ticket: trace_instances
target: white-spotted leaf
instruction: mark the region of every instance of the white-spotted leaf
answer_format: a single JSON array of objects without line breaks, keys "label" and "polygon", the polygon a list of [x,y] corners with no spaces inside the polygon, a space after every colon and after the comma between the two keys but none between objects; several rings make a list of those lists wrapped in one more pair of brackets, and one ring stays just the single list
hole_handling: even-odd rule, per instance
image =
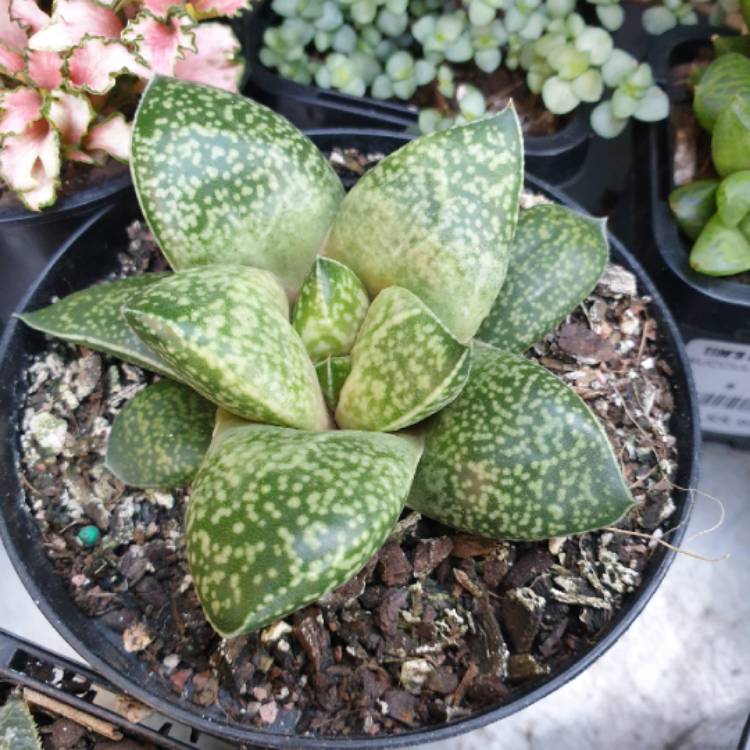
[{"label": "white-spotted leaf", "polygon": [[509,270],[504,284],[489,314],[480,327],[477,338],[505,351],[521,353],[554,327],[592,291],[603,272],[608,259],[608,244],[604,220],[583,216],[558,204],[536,206],[521,213],[517,230],[511,245]]},{"label": "white-spotted leaf", "polygon": [[117,416],[108,439],[106,461],[107,467],[126,484],[137,487],[172,487],[185,485],[193,478],[210,444],[214,425],[216,406],[187,386],[168,380],[160,380],[140,392]]},{"label": "white-spotted leaf", "polygon": [[196,588],[206,615],[216,631],[227,637],[255,630],[321,597],[357,573],[384,542],[402,510],[421,451],[421,443],[414,437],[359,432],[333,431],[314,433],[254,425],[227,429],[208,455],[194,482],[186,519],[188,559]]},{"label": "white-spotted leaf", "polygon": [[369,306],[369,299],[363,284],[351,270],[344,265],[330,258],[318,257],[302,286],[292,314],[292,323],[302,339],[312,360],[317,362],[328,357],[341,357],[349,353]]},{"label": "white-spotted leaf", "polygon": [[338,403],[341,390],[351,370],[351,357],[347,356],[341,357],[328,357],[324,360],[316,364],[315,368],[327,407],[331,413],[335,412]]},{"label": "white-spotted leaf", "polygon": [[390,432],[399,430],[419,422],[438,411],[456,398],[465,384],[470,370],[470,347],[459,342],[428,307],[415,295],[403,287],[393,286],[381,291],[371,305],[351,354],[352,367],[341,391],[336,412],[336,421],[343,429],[360,429]]},{"label": "white-spotted leaf", "polygon": [[364,283],[372,299],[385,287],[399,285],[418,295],[460,341],[470,340],[487,314],[504,280],[508,258],[508,247],[515,230],[523,169],[523,143],[516,112],[510,107],[500,114],[462,126],[420,137],[390,155],[360,179],[343,201],[324,253],[348,265]]},{"label": "white-spotted leaf", "polygon": [[71,294],[49,306],[36,311],[20,314],[19,318],[32,328],[64,340],[115,356],[127,362],[160,374],[179,379],[171,367],[154,353],[131,329],[122,313],[122,306],[131,299],[165,278],[165,274],[145,274],[120,280],[101,283]]},{"label": "white-spotted leaf", "polygon": [[133,128],[131,168],[142,211],[163,251],[175,270],[212,263],[249,265],[274,272],[289,290],[298,289],[308,271],[332,221],[344,192],[339,179],[317,147],[286,119],[250,99],[221,90],[158,76],[150,83],[140,103]]},{"label": "white-spotted leaf", "polygon": [[0,750],[42,750],[36,725],[27,705],[21,697],[16,695],[10,695],[0,710]]},{"label": "white-spotted leaf", "polygon": [[138,335],[191,386],[206,398],[233,413],[248,420],[303,429],[326,429],[329,419],[314,369],[301,340],[288,321],[288,303],[283,289],[272,273],[250,267],[213,265],[200,267],[172,274],[128,302],[124,309],[126,319]]},{"label": "white-spotted leaf", "polygon": [[573,534],[615,523],[634,505],[604,430],[579,396],[545,369],[525,359],[478,343],[474,349],[471,378],[460,396],[428,425],[425,448],[408,503],[412,508],[455,528],[499,539],[536,540]]}]

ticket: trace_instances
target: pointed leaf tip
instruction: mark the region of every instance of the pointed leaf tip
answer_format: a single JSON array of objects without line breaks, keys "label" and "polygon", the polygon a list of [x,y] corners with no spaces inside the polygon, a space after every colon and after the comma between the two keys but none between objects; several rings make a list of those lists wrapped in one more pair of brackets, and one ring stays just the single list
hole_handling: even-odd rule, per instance
[{"label": "pointed leaf tip", "polygon": [[610,253],[604,221],[578,214],[560,205],[550,204],[536,206],[521,213],[517,230],[511,244],[509,269],[503,286],[489,314],[480,327],[477,338],[505,351],[522,353],[556,325],[592,291],[604,270]]},{"label": "pointed leaf tip", "polygon": [[312,142],[283,117],[247,98],[218,89],[156,76],[143,95],[135,119],[132,147],[131,170],[143,213],[171,266],[177,270],[212,263],[250,265],[274,272],[288,289],[298,290],[327,232],[344,193],[338,176]]},{"label": "pointed leaf tip", "polygon": [[536,540],[573,534],[615,523],[634,505],[603,429],[581,399],[547,370],[525,359],[478,343],[474,348],[471,376],[461,395],[429,424],[423,457],[408,502],[411,508],[456,528],[498,539]]},{"label": "pointed leaf tip", "polygon": [[212,627],[226,637],[252,631],[315,600],[356,574],[382,545],[401,512],[422,448],[416,438],[376,433],[336,431],[313,433],[254,425],[230,429],[208,455],[194,483],[186,519],[188,559],[198,594]]},{"label": "pointed leaf tip", "polygon": [[488,313],[505,277],[509,244],[515,230],[523,169],[523,142],[515,110],[509,108],[497,115],[471,124],[421,136],[390,155],[362,177],[345,198],[334,224],[324,253],[348,265],[364,283],[372,299],[387,286],[402,286],[417,295],[463,343],[472,337]]}]

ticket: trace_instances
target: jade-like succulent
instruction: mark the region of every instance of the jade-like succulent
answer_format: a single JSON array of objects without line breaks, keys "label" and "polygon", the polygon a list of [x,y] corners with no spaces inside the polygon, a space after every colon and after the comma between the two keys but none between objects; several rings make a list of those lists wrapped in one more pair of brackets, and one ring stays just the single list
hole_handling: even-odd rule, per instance
[{"label": "jade-like succulent", "polygon": [[750,270],[750,59],[734,51],[722,52],[718,56],[703,73],[695,89],[693,107],[697,120],[711,135],[711,152],[713,164],[718,179],[701,180],[675,189],[670,196],[670,207],[682,231],[694,242],[689,261],[693,269],[706,275],[721,276],[731,275]]},{"label": "jade-like succulent", "polygon": [[113,355],[161,375],[118,414],[110,433],[106,464],[123,481],[134,486],[192,485],[186,519],[187,552],[196,589],[210,623],[225,636],[252,631],[317,599],[358,572],[386,540],[405,505],[456,528],[497,538],[532,540],[571,534],[617,522],[634,504],[602,427],[580,398],[552,374],[522,356],[591,292],[608,260],[604,223],[549,204],[518,212],[523,180],[522,140],[514,108],[473,123],[418,138],[379,162],[347,195],[323,155],[282,117],[251,101],[216,90],[160,77],[149,85],[136,116],[132,168],[141,206],[174,272],[102,283],[21,318],[31,327]]}]

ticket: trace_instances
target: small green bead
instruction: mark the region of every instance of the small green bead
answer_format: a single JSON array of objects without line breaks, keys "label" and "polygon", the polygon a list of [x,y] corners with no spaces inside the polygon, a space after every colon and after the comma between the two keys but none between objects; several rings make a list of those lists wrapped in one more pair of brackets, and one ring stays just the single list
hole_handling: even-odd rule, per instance
[{"label": "small green bead", "polygon": [[82,545],[86,547],[91,547],[96,545],[99,541],[101,537],[101,532],[95,525],[86,525],[79,530],[78,534],[78,538]]}]

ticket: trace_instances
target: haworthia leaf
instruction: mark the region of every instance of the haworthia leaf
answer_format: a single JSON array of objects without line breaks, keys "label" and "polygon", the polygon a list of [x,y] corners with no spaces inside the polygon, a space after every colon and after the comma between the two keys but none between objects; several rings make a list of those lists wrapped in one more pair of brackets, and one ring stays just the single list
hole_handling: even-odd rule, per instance
[{"label": "haworthia leaf", "polygon": [[691,239],[696,239],[708,221],[716,211],[716,196],[720,180],[710,179],[708,180],[700,180],[675,189],[669,196],[669,205],[681,230]]},{"label": "haworthia leaf", "polygon": [[49,306],[36,311],[23,313],[18,317],[25,323],[35,329],[64,340],[115,356],[127,362],[151,371],[178,379],[171,367],[154,353],[132,330],[122,314],[122,306],[132,297],[146,290],[164,278],[166,274],[145,274],[125,279],[101,283],[72,294]]},{"label": "haworthia leaf", "polygon": [[226,637],[256,629],[315,600],[353,576],[382,545],[402,510],[422,447],[417,438],[376,433],[337,431],[314,433],[253,425],[227,431],[216,447],[212,447],[194,483],[186,520],[188,560],[201,602],[212,626]]},{"label": "haworthia leaf", "polygon": [[742,170],[750,170],[750,98],[735,97],[719,114],[715,122],[711,140],[711,147],[712,159],[717,172],[723,177]]},{"label": "haworthia leaf", "polygon": [[488,312],[504,280],[508,261],[508,247],[515,230],[523,169],[523,143],[515,111],[509,107],[502,113],[467,125],[421,136],[389,156],[361,178],[345,198],[334,224],[324,253],[348,265],[365,284],[372,299],[387,286],[397,285],[409,289],[426,303],[461,342],[471,338]]},{"label": "haworthia leaf", "polygon": [[694,112],[701,126],[708,131],[712,131],[716,120],[720,112],[727,106],[736,95],[750,97],[750,60],[741,54],[730,52],[720,56],[710,64],[701,77],[700,81],[696,87],[694,97]]},{"label": "haworthia leaf", "polygon": [[106,465],[119,478],[128,485],[139,487],[172,487],[185,485],[193,478],[210,444],[214,425],[216,406],[187,386],[168,380],[162,380],[147,387],[125,406],[114,421],[107,444]]},{"label": "haworthia leaf", "polygon": [[750,211],[750,170],[736,171],[724,179],[719,186],[716,199],[718,213],[723,223],[727,226],[733,227],[738,225]]},{"label": "haworthia leaf", "polygon": [[471,377],[460,397],[431,422],[426,437],[425,449],[408,503],[411,507],[450,526],[495,538],[532,540],[572,534],[614,523],[634,504],[603,429],[579,397],[547,370],[525,359],[480,344],[475,346]]},{"label": "haworthia leaf", "polygon": [[20,697],[11,696],[0,709],[0,750],[42,750],[35,722],[26,704]]},{"label": "haworthia leaf", "polygon": [[394,286],[381,291],[371,305],[351,354],[352,362],[351,371],[341,390],[336,413],[336,421],[341,428],[383,431],[396,431],[417,423],[438,411],[456,398],[465,384],[470,368],[470,347],[459,342],[428,307],[415,295],[406,289]]},{"label": "haworthia leaf", "polygon": [[288,302],[277,279],[269,272],[249,267],[213,265],[174,273],[131,300],[124,308],[126,319],[146,344],[179,373],[181,379],[211,401],[248,420],[303,429],[325,429],[329,419],[314,369],[301,340],[287,319]]},{"label": "haworthia leaf", "polygon": [[341,389],[351,370],[351,357],[345,356],[343,357],[329,357],[322,361],[316,364],[316,371],[321,388],[328,408],[332,413],[335,412],[339,399]]},{"label": "haworthia leaf", "polygon": [[369,299],[363,284],[350,269],[335,260],[319,256],[302,286],[292,314],[292,323],[302,339],[312,360],[316,362],[331,356],[336,357],[347,355],[350,351],[369,306]]},{"label": "haworthia leaf", "polygon": [[137,193],[144,215],[174,270],[213,263],[250,265],[274,272],[288,289],[298,289],[310,267],[344,195],[340,180],[316,146],[283,117],[247,98],[216,89],[157,76],[148,86],[136,114],[132,143],[131,167]]},{"label": "haworthia leaf", "polygon": [[722,276],[737,274],[750,269],[750,239],[745,236],[740,228],[726,226],[717,214],[708,222],[693,246],[690,254],[689,263],[694,270],[707,275]]},{"label": "haworthia leaf", "polygon": [[609,255],[605,221],[581,215],[559,205],[539,205],[522,213],[511,245],[509,270],[504,284],[488,316],[480,327],[477,337],[505,351],[521,353],[556,325],[590,293],[603,273]]}]

